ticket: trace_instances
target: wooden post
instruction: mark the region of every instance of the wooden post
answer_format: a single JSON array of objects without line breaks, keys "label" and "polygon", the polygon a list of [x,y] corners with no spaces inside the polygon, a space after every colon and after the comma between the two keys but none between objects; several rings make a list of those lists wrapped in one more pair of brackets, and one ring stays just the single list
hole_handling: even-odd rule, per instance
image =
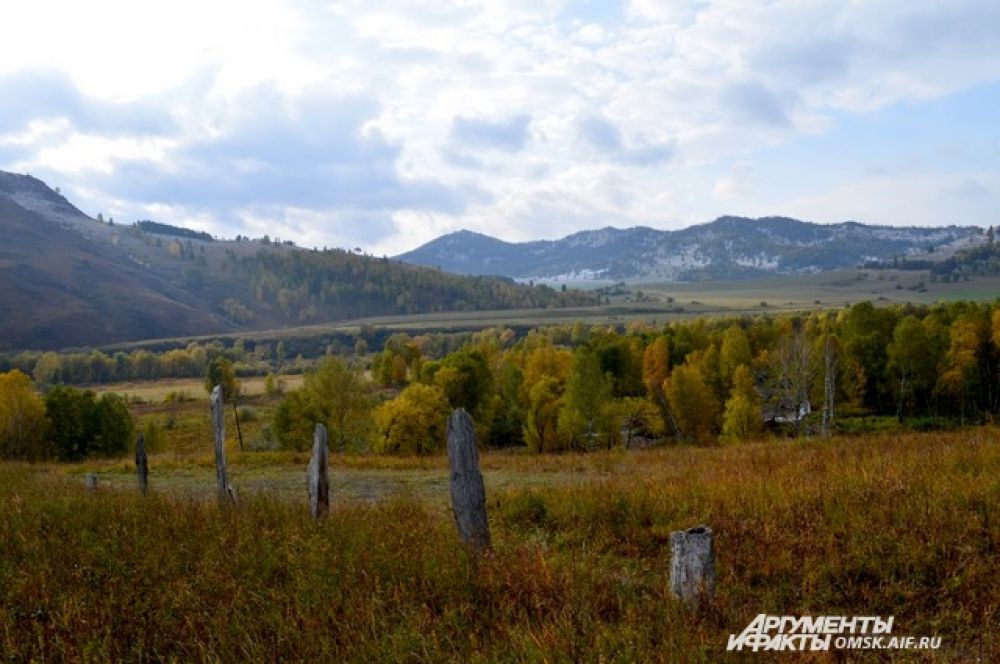
[{"label": "wooden post", "polygon": [[97,489],[98,483],[96,473],[88,472],[85,476],[85,485],[88,490],[93,491]]},{"label": "wooden post", "polygon": [[313,449],[307,472],[308,493],[311,513],[314,518],[319,518],[326,515],[329,511],[329,488],[327,431],[325,425],[317,423],[315,427]]},{"label": "wooden post", "polygon": [[136,467],[139,489],[143,496],[148,494],[148,460],[145,446],[144,435],[140,433],[136,441],[135,458]]},{"label": "wooden post", "polygon": [[223,503],[236,501],[236,495],[228,480],[224,444],[224,405],[221,385],[216,385],[211,394],[212,417],[214,434],[214,445],[216,468],[218,499]]},{"label": "wooden post", "polygon": [[711,600],[714,594],[715,584],[715,567],[713,535],[710,527],[702,525],[685,531],[676,531],[671,533],[671,558],[670,573],[671,593],[676,597],[683,600],[690,606],[695,607],[704,601]]},{"label": "wooden post", "polygon": [[234,413],[234,417],[238,436],[239,447],[241,452],[245,451],[237,404],[237,400],[234,395],[232,403]]},{"label": "wooden post", "polygon": [[447,426],[447,450],[451,474],[450,483],[450,491],[455,518],[460,537],[477,552],[490,547],[491,543],[485,500],[485,490],[482,475],[479,468],[478,452],[475,439],[473,420],[464,409],[459,408],[452,413]]}]

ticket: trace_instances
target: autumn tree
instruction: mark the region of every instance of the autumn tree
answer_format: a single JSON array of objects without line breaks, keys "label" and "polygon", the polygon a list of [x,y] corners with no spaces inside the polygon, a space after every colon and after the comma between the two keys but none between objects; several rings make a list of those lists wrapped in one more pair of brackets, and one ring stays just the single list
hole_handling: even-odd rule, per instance
[{"label": "autumn tree", "polygon": [[663,418],[669,425],[672,432],[675,436],[680,437],[680,430],[674,417],[670,410],[670,406],[664,390],[665,383],[670,373],[670,342],[668,337],[662,335],[655,338],[645,349],[643,356],[643,383],[646,389],[646,394],[659,409]]},{"label": "autumn tree", "polygon": [[729,398],[725,404],[722,433],[724,438],[731,440],[746,440],[758,437],[763,431],[761,400],[752,374],[747,365],[739,365],[733,375],[733,385]]},{"label": "autumn tree", "polygon": [[49,456],[49,447],[45,439],[46,417],[43,403],[36,392],[30,378],[19,370],[14,369],[0,375],[0,458],[11,459],[39,460]]},{"label": "autumn tree", "polygon": [[634,439],[641,435],[646,435],[654,437],[662,435],[664,426],[662,416],[659,410],[650,399],[639,397],[626,397],[614,401],[609,408],[614,415],[616,423],[620,425],[623,446],[628,449],[632,446]]},{"label": "autumn tree", "polygon": [[742,366],[749,366],[753,358],[750,342],[744,330],[738,325],[730,325],[723,333],[720,350],[719,367],[721,379],[726,390],[732,389],[736,370]]},{"label": "autumn tree", "polygon": [[937,388],[939,392],[956,400],[959,404],[960,422],[964,426],[967,409],[967,400],[969,392],[969,384],[974,375],[977,364],[977,355],[980,345],[980,333],[978,320],[971,316],[962,316],[952,323],[949,334],[949,347],[945,356],[938,379]]},{"label": "autumn tree", "polygon": [[555,377],[543,376],[536,381],[529,391],[525,411],[523,435],[528,448],[532,451],[542,453],[561,450],[561,443],[558,431],[558,423],[561,400],[559,383]]},{"label": "autumn tree", "polygon": [[415,383],[404,389],[396,398],[381,405],[375,411],[373,448],[380,453],[426,454],[438,451],[444,445],[446,421],[451,410],[444,392],[438,386]]},{"label": "autumn tree", "polygon": [[720,405],[710,387],[705,380],[703,371],[699,365],[700,359],[698,352],[688,357],[684,364],[674,368],[669,378],[665,380],[664,389],[671,412],[675,419],[682,439],[702,443],[710,442],[716,432],[720,413]]}]

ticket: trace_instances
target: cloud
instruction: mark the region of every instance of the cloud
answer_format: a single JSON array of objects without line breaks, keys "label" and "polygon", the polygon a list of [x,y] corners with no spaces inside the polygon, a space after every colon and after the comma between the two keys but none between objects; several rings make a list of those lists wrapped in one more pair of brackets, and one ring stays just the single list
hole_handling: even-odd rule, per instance
[{"label": "cloud", "polygon": [[752,194],[752,181],[754,174],[754,167],[752,163],[742,162],[733,165],[729,174],[721,177],[717,180],[713,188],[713,196],[722,199],[729,199]]},{"label": "cloud", "polygon": [[451,138],[454,143],[466,147],[494,149],[516,152],[524,148],[529,136],[528,132],[531,121],[530,115],[519,113],[504,119],[492,119],[457,116],[453,119],[451,127]]},{"label": "cloud", "polygon": [[[969,116],[987,115],[1000,99],[1000,4],[973,0],[932,3],[893,0],[877,3],[732,3],[719,0],[601,2],[597,0],[446,2],[432,8],[391,0],[339,0],[335,3],[271,0],[249,3],[152,0],[139,5],[101,0],[80,5],[40,0],[18,4],[0,29],[0,167],[48,175],[89,208],[119,217],[156,211],[228,234],[273,226],[283,234],[321,245],[364,240],[374,251],[406,249],[440,232],[466,226],[502,235],[512,221],[520,238],[600,224],[676,226],[717,216],[721,200],[738,195],[740,205],[789,215],[805,201],[827,204],[830,192],[853,191],[851,217],[889,218],[879,187],[855,182],[866,165],[909,164],[924,185],[927,209],[942,212],[954,203],[971,220],[987,222],[986,202],[1000,186],[980,172],[997,157],[982,154],[1000,141],[995,124],[983,122],[978,133],[961,130]],[[973,89],[987,91],[961,102],[973,110],[954,123],[951,114],[906,114]],[[962,154],[913,162],[913,152],[932,154],[938,144],[957,144]],[[756,177],[738,165],[753,163]]]},{"label": "cloud", "polygon": [[777,127],[784,127],[789,125],[789,119],[785,109],[785,105],[781,99],[764,85],[754,82],[732,83],[723,92],[721,102],[726,112],[740,121],[745,121],[755,124]]},{"label": "cloud", "polygon": [[166,135],[176,130],[176,124],[167,111],[152,103],[102,101],[83,94],[65,73],[47,69],[30,69],[11,72],[0,76],[0,99],[5,100],[0,106],[0,134],[15,133],[27,129],[30,123],[42,120],[65,119],[76,130],[114,136],[131,134]]},{"label": "cloud", "polygon": [[579,133],[581,138],[606,156],[622,164],[633,166],[648,166],[660,164],[671,160],[675,152],[675,143],[671,141],[658,143],[635,140],[630,145],[626,145],[622,133],[618,127],[599,115],[589,115],[578,120]]}]

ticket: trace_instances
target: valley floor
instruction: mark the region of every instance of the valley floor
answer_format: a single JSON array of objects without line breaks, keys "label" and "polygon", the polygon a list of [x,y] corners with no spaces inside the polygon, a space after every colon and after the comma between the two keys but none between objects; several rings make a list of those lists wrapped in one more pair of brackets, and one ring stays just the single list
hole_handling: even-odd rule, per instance
[{"label": "valley floor", "polygon": [[[895,616],[893,635],[941,636],[935,661],[997,661],[1000,650],[1000,429],[987,427],[944,433],[877,436],[549,456],[488,452],[482,456],[494,550],[474,560],[458,541],[448,506],[446,459],[332,455],[333,513],[319,523],[310,520],[305,493],[305,453],[232,451],[231,474],[242,500],[236,508],[221,509],[211,498],[215,474],[209,454],[167,452],[151,457],[151,496],[139,497],[130,462],[59,465],[0,464],[0,654],[4,659],[94,661],[154,659],[241,661],[716,661],[723,657],[729,634],[738,633],[759,614]],[[686,610],[669,596],[670,532],[704,523],[716,532],[718,590],[713,604],[698,612]],[[84,473],[98,472],[98,491],[85,490]],[[852,658],[878,660],[884,653],[851,652]],[[828,656],[803,654],[791,660],[827,661]],[[928,653],[902,652],[903,660],[927,658]]]}]

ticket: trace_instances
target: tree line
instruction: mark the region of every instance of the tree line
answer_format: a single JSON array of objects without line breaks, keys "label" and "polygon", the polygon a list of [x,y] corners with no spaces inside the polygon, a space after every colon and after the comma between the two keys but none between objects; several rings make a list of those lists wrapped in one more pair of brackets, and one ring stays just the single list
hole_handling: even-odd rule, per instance
[{"label": "tree line", "polygon": [[123,455],[127,451],[134,428],[134,421],[124,400],[118,394],[108,393],[97,396],[93,391],[58,385],[47,391],[44,397],[36,391],[30,378],[18,369],[0,374],[0,459],[41,460],[54,458],[61,461],[76,461],[91,457],[114,457]]},{"label": "tree line", "polygon": [[232,249],[225,249],[221,270],[233,283],[245,288],[245,292],[225,299],[221,305],[228,316],[235,310],[244,322],[249,322],[258,308],[280,313],[287,322],[302,323],[377,315],[590,305],[601,301],[596,294],[578,290],[557,291],[544,285],[525,285],[503,277],[454,275],[435,269],[414,266],[385,258],[380,259],[337,249],[282,251],[262,249],[251,255],[239,255]]},{"label": "tree line", "polygon": [[[391,334],[373,354],[360,337],[354,349],[344,346],[313,361],[302,388],[284,396],[263,436],[268,444],[291,449],[305,448],[316,422],[326,423],[333,449],[387,453],[433,453],[441,446],[447,413],[461,406],[475,418],[478,440],[491,447],[523,446],[540,453],[666,442],[707,443],[723,440],[747,440],[769,435],[830,435],[894,421],[913,428],[957,426],[990,421],[1000,408],[1000,301],[990,304],[960,302],[927,306],[907,305],[879,308],[867,302],[840,309],[796,314],[706,318],[656,325],[634,322],[625,327],[577,325],[537,328],[522,336],[502,326],[462,336]],[[229,348],[217,343],[167,351],[157,359],[162,366],[178,363],[200,377],[223,365],[234,381],[239,358],[256,357],[267,364],[289,361],[284,345],[248,349],[239,341]],[[14,412],[48,412],[51,387],[42,401],[19,398],[2,421],[6,437],[30,429],[23,422],[42,420],[9,416]],[[29,377],[12,368],[4,385],[18,385],[19,393],[35,392]],[[141,371],[147,350],[125,356],[129,372]],[[35,364],[36,381],[47,375],[42,355]],[[93,450],[107,449],[102,441]]]},{"label": "tree line", "polygon": [[867,302],[840,310],[798,314],[674,322],[661,327],[635,323],[626,330],[582,325],[541,328],[520,339],[503,327],[477,333],[464,347],[439,359],[427,357],[420,338],[394,334],[366,368],[331,357],[307,377],[304,387],[286,396],[273,421],[273,434],[281,447],[300,448],[308,443],[311,424],[322,420],[343,449],[398,453],[431,453],[440,447],[445,416],[459,406],[474,416],[479,440],[494,447],[525,446],[538,453],[670,441],[697,443],[752,439],[767,435],[827,435],[865,425],[870,418],[890,418],[918,429],[991,421],[1000,404],[1000,305],[961,302],[927,307],[905,305],[880,309]]}]

